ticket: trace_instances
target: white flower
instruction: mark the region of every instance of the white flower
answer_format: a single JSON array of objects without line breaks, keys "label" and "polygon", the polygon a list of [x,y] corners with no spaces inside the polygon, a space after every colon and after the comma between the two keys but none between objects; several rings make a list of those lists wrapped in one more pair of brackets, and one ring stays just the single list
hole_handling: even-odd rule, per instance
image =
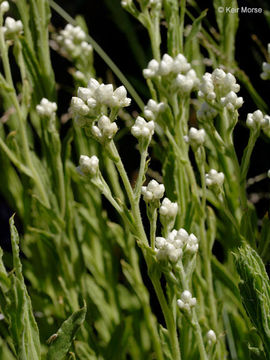
[{"label": "white flower", "polygon": [[178,208],[178,204],[170,201],[168,198],[164,198],[162,202],[161,206],[159,210],[160,214],[161,215],[168,218],[175,218],[176,214],[177,216]]},{"label": "white flower", "polygon": [[157,60],[153,59],[148,64],[147,68],[143,70],[143,75],[146,79],[149,78],[155,77],[159,68],[159,64]]},{"label": "white flower", "polygon": [[169,55],[168,54],[164,54],[161,61],[159,65],[159,68],[157,72],[157,76],[158,75],[164,76],[167,75],[171,72],[174,62],[173,58]]},{"label": "white flower", "polygon": [[164,196],[165,188],[163,184],[159,184],[156,180],[151,180],[147,186],[142,186],[141,192],[143,196],[144,201],[146,202],[150,202],[161,199]]},{"label": "white flower", "polygon": [[16,20],[10,17],[8,17],[5,19],[5,23],[2,29],[6,37],[7,36],[12,36],[16,34],[20,34],[21,33],[23,29],[23,25],[21,21],[20,20],[16,21]]},{"label": "white flower", "polygon": [[86,116],[89,112],[90,110],[89,108],[84,102],[81,98],[77,97],[72,97],[71,104],[71,108],[72,112],[76,115]]},{"label": "white flower", "polygon": [[59,45],[61,50],[65,53],[71,58],[76,58],[83,55],[88,56],[93,50],[92,46],[86,42],[86,35],[84,31],[78,26],[74,26],[68,23],[65,28],[62,30],[60,32],[55,38]]},{"label": "white flower", "polygon": [[0,6],[0,9],[2,13],[3,14],[8,11],[10,7],[9,8],[9,4],[8,1],[3,1]]},{"label": "white flower", "polygon": [[189,135],[184,137],[185,141],[189,143],[194,146],[198,146],[202,145],[205,141],[205,138],[206,134],[204,129],[199,129],[199,130],[193,127],[191,127],[189,131]]},{"label": "white flower", "polygon": [[102,141],[111,140],[117,132],[118,128],[116,124],[116,123],[110,121],[110,119],[106,116],[104,115],[100,117],[100,119],[98,121],[97,126],[95,125],[92,126],[92,132],[94,136],[98,138],[98,140]]},{"label": "white flower", "polygon": [[186,58],[183,54],[178,54],[175,58],[171,68],[171,71],[174,73],[186,73],[189,69],[190,71],[191,66],[188,62]]},{"label": "white flower", "polygon": [[198,240],[196,236],[192,233],[191,233],[188,238],[186,242],[186,250],[191,253],[195,253],[197,252],[199,247],[198,242]]},{"label": "white flower", "polygon": [[198,85],[199,81],[197,77],[196,72],[192,69],[185,74],[187,75],[179,74],[178,74],[175,80],[175,84],[180,93],[184,94],[188,94]]},{"label": "white flower", "polygon": [[165,105],[163,102],[157,103],[155,100],[151,99],[150,99],[147,104],[144,108],[144,115],[147,120],[156,120],[157,116],[165,109]]},{"label": "white flower", "polygon": [[89,157],[85,155],[81,155],[80,157],[79,164],[79,170],[82,174],[88,176],[86,175],[94,176],[97,174],[99,167],[99,160],[94,154],[90,159]]},{"label": "white flower", "polygon": [[195,297],[192,297],[192,295],[189,290],[185,290],[181,295],[181,299],[179,299],[177,300],[177,304],[180,309],[184,311],[190,312],[191,310],[191,308],[195,306],[197,301]]},{"label": "white flower", "polygon": [[[167,54],[164,54],[160,62],[160,63],[156,60],[154,59],[149,62],[147,68],[143,70],[143,74],[145,78],[153,78],[158,76],[165,77],[171,74],[185,74],[191,69],[191,65],[187,62],[187,60],[183,54],[179,54],[174,58]],[[190,80],[193,75],[192,76],[192,72],[189,76]]]},{"label": "white flower", "polygon": [[209,101],[215,100],[216,96],[214,89],[214,85],[213,83],[211,74],[207,72],[203,75],[201,83],[199,88],[199,92],[198,93],[199,97],[204,97]]},{"label": "white flower", "polygon": [[259,110],[254,111],[256,112],[250,113],[247,116],[246,125],[251,129],[261,129],[259,128],[265,129],[270,127],[270,117],[267,115],[264,116],[262,112]]},{"label": "white flower", "polygon": [[131,101],[131,99],[127,97],[127,91],[125,87],[123,86],[119,86],[121,87],[116,88],[113,94],[113,96],[115,104],[114,106],[119,107],[126,107],[130,105]]},{"label": "white flower", "polygon": [[226,76],[226,73],[221,69],[218,68],[214,70],[212,74],[212,80],[214,85],[222,85]]},{"label": "white flower", "polygon": [[243,101],[244,102],[242,97],[237,97],[236,93],[232,91],[230,91],[226,96],[221,98],[221,104],[226,107],[227,107],[228,110],[233,111],[239,108],[243,105]]},{"label": "white flower", "polygon": [[270,64],[266,62],[263,62],[262,67],[263,72],[260,75],[263,80],[269,80],[270,78]]},{"label": "white flower", "polygon": [[222,186],[224,182],[224,174],[222,172],[218,172],[214,169],[211,169],[208,174],[205,175],[206,183],[206,185],[211,187],[216,185],[218,186]]},{"label": "white flower", "polygon": [[182,228],[177,231],[175,229],[171,231],[166,239],[162,237],[157,237],[155,243],[155,247],[156,255],[158,260],[163,260],[170,261],[174,263],[178,261],[182,256],[184,251],[192,253],[197,253],[199,245],[198,244],[198,240],[194,234],[189,235],[185,229]]},{"label": "white flower", "polygon": [[57,105],[55,102],[51,102],[47,99],[43,97],[39,105],[36,106],[36,109],[39,115],[44,116],[50,117],[55,113],[57,109]]},{"label": "white flower", "polygon": [[150,141],[154,133],[154,129],[155,127],[154,121],[146,122],[142,117],[138,116],[136,119],[135,124],[132,126],[131,131],[132,135],[139,139],[141,138]]},{"label": "white flower", "polygon": [[[71,109],[75,116],[86,116],[97,117],[100,113],[100,105],[105,105],[111,108],[116,108],[125,107],[129,105],[131,100],[126,96],[127,92],[124,86],[121,86],[114,90],[112,84],[101,84],[95,79],[91,78],[88,83],[87,87],[79,87],[77,93],[77,97],[73,97],[71,101]],[[94,120],[88,119],[88,121],[84,120],[80,121],[81,126],[86,126],[90,120],[90,124]],[[117,125],[113,125],[114,127]]]},{"label": "white flower", "polygon": [[217,338],[215,333],[211,328],[207,333],[206,335],[208,342],[209,345],[211,345],[215,343],[216,343]]}]

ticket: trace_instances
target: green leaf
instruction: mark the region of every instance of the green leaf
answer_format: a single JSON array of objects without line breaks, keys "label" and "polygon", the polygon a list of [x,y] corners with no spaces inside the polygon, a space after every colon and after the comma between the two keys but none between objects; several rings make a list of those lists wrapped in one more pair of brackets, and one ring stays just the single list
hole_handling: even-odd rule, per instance
[{"label": "green leaf", "polygon": [[39,333],[32,309],[31,301],[26,288],[22,272],[22,267],[19,256],[19,237],[15,226],[13,216],[10,220],[11,238],[13,257],[13,263],[15,274],[12,275],[11,280],[12,284],[10,290],[7,294],[7,306],[4,312],[5,316],[8,320],[10,333],[16,349],[18,360],[41,360]]},{"label": "green leaf", "polygon": [[269,279],[262,261],[256,251],[251,248],[248,244],[243,244],[241,248],[239,248],[238,252],[234,254],[236,267],[241,280],[239,286],[241,296],[243,304],[250,319],[257,330],[263,342],[266,354],[270,354],[270,288]]},{"label": "green leaf", "polygon": [[72,344],[72,342],[77,332],[81,326],[85,319],[87,309],[85,304],[84,307],[75,312],[66,320],[63,323],[57,332],[57,334],[53,335],[53,339],[49,348],[47,356],[47,360],[60,360],[64,359],[68,352]]}]

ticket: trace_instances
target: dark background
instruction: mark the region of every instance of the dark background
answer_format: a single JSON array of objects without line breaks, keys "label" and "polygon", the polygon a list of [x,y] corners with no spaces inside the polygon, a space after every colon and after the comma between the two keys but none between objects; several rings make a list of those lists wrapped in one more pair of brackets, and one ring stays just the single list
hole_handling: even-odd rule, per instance
[{"label": "dark background", "polygon": [[[82,14],[87,22],[90,34],[120,68],[136,89],[145,102],[149,99],[147,89],[142,77],[142,70],[151,58],[151,51],[147,34],[144,28],[134,19],[123,11],[120,5],[120,0],[55,0],[61,6],[74,18],[77,14]],[[240,22],[236,42],[236,58],[239,65],[248,75],[253,85],[266,102],[269,103],[270,87],[270,81],[264,81],[260,80],[261,64],[265,59],[262,49],[267,49],[267,44],[270,40],[270,26],[267,22],[264,14],[240,14]],[[67,61],[53,52],[52,57],[57,80],[62,89],[58,100],[60,109],[66,111],[71,95],[67,90],[72,80],[64,69],[70,66]],[[253,176],[265,172],[270,168],[269,151],[269,140],[264,138],[258,141],[252,159],[249,175]],[[0,200],[0,244],[5,250],[9,249],[9,234],[8,219],[16,209],[10,209],[2,196]],[[250,189],[251,192],[266,193],[256,205],[261,218],[269,207],[269,180],[266,179]],[[237,151],[240,158],[248,137],[248,131],[242,126],[238,126],[235,133],[235,140]],[[240,112],[240,118],[244,123],[247,112],[254,112],[257,108],[243,87],[242,87],[239,95],[244,97],[245,103]],[[102,77],[105,82],[111,74],[106,64],[95,53],[95,68],[98,76]],[[239,6],[260,7],[264,10],[270,10],[270,4],[266,1],[257,1],[239,0]],[[123,144],[126,152],[122,152],[124,162],[130,172],[134,166],[133,161],[130,161],[130,153],[134,154],[133,149],[128,149],[128,142]],[[202,9],[209,8],[208,21],[216,28],[215,18],[212,6],[212,1],[203,1]],[[63,28],[66,22],[53,12],[52,23],[58,29]]]}]

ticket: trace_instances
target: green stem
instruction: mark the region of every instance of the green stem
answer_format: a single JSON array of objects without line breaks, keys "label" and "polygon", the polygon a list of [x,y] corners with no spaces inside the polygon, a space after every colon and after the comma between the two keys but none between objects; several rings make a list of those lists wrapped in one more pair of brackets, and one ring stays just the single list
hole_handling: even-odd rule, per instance
[{"label": "green stem", "polygon": [[161,286],[159,280],[154,277],[151,278],[151,279],[161,307],[165,320],[169,335],[169,337],[171,344],[173,359],[176,360],[181,360],[180,346],[179,345],[177,331],[176,325],[174,321],[173,314],[168,305]]},{"label": "green stem", "polygon": [[148,154],[147,149],[144,149],[141,153],[140,165],[138,177],[136,183],[134,192],[135,196],[135,200],[138,204],[140,200],[141,188],[143,184],[143,178],[145,174],[145,168],[147,156]]},{"label": "green stem", "polygon": [[[202,331],[199,323],[197,317],[196,310],[194,309],[190,315],[189,313],[190,321],[194,330],[200,355],[200,359],[203,360],[208,360],[208,358],[204,344],[202,336]],[[178,264],[177,269],[179,273],[182,284],[182,286],[184,290],[189,290],[188,283],[186,277],[185,271],[181,260]]]}]

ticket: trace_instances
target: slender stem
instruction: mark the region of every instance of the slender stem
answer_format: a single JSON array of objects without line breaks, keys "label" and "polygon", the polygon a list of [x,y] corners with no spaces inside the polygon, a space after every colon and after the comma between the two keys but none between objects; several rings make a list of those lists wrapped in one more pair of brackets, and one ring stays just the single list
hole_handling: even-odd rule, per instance
[{"label": "slender stem", "polygon": [[135,195],[135,201],[138,203],[140,200],[141,188],[143,184],[143,179],[145,172],[145,168],[147,156],[148,154],[147,149],[144,149],[141,153],[140,165],[138,178],[137,179],[134,193]]},{"label": "slender stem", "polygon": [[161,286],[159,280],[154,277],[151,278],[151,279],[161,307],[169,334],[172,350],[173,359],[176,360],[180,360],[181,358],[180,348],[179,344],[178,339],[176,324],[175,324],[172,311],[169,308]]},{"label": "slender stem", "polygon": [[155,247],[155,240],[156,234],[157,216],[157,208],[154,208],[150,213],[148,217],[149,217],[150,225],[150,241],[151,247],[154,251]]},{"label": "slender stem", "polygon": [[[204,360],[208,360],[208,358],[204,344],[202,336],[202,331],[199,323],[197,317],[196,310],[194,309],[189,316],[190,316],[190,321],[194,329],[196,338],[197,339],[197,343],[199,350],[200,355],[200,359]],[[181,260],[178,264],[177,269],[179,273],[183,288],[183,289],[188,290],[189,290],[188,283],[186,278],[186,274]]]}]

